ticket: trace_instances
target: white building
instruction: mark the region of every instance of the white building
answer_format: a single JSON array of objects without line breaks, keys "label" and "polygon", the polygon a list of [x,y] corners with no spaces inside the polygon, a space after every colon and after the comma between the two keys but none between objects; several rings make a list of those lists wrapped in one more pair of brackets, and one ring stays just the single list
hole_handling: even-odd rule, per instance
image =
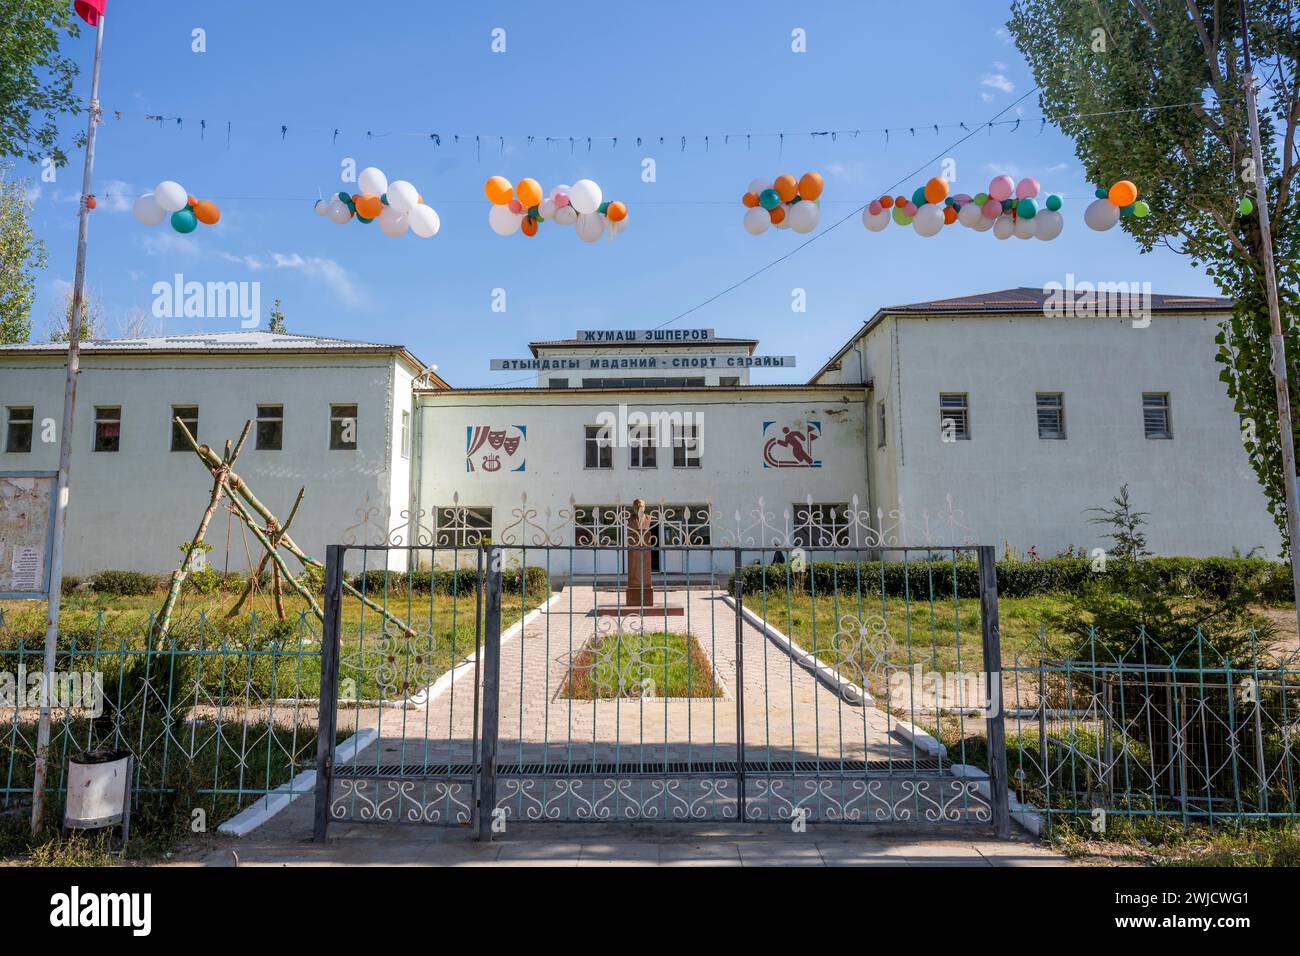
[{"label": "white building", "polygon": [[[659,509],[657,569],[679,573],[704,571],[710,559],[697,554],[688,569],[674,543],[734,544],[738,529],[811,525],[834,536],[846,521],[868,522],[887,539],[917,546],[992,543],[1043,555],[1104,543],[1085,510],[1106,503],[1127,482],[1135,507],[1148,513],[1150,546],[1157,552],[1185,554],[1277,553],[1280,541],[1239,439],[1239,421],[1217,377],[1213,338],[1231,304],[1223,299],[1153,296],[1148,321],[1075,314],[1056,318],[1042,290],[1018,290],[879,309],[804,385],[751,385],[750,368],[789,367],[791,357],[756,355],[757,340],[718,337],[710,330],[591,330],[572,338],[531,343],[529,358],[494,360],[494,368],[537,375],[536,386],[455,389],[401,347],[253,331],[88,343],[79,384],[66,569],[76,575],[107,568],[171,569],[207,501],[210,478],[189,449],[173,450],[172,415],[197,416],[198,440],[219,446],[256,420],[236,468],[272,510],[283,516],[301,485],[308,491],[291,533],[302,547],[320,557],[326,544],[397,539],[469,545],[485,534],[505,545],[548,541],[576,548],[550,555],[554,575],[615,571],[618,558],[582,546],[617,543],[618,509],[640,496]],[[65,356],[57,344],[0,346],[0,406],[5,416],[0,474],[57,469],[58,445],[42,424],[60,420]],[[212,566],[243,569],[258,547],[222,516],[209,531]],[[728,569],[735,556],[718,554],[714,567]]]}]

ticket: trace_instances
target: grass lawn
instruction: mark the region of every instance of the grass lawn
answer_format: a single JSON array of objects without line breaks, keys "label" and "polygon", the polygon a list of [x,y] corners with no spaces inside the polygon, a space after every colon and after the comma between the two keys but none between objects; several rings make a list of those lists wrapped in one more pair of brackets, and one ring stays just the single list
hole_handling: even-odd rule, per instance
[{"label": "grass lawn", "polygon": [[721,696],[709,659],[693,635],[658,631],[601,634],[579,652],[571,663],[568,680],[560,695],[565,698],[586,700],[599,699],[655,697],[687,697],[704,698]]}]

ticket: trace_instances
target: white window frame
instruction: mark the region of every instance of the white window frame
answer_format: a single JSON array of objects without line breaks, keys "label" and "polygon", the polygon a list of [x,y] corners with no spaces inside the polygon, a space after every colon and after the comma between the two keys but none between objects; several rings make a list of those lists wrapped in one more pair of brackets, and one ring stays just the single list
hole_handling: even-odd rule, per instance
[{"label": "white window frame", "polygon": [[[960,426],[954,430],[954,440],[971,440],[971,421],[969,392],[941,392],[939,398],[940,421],[941,427],[940,434],[942,438],[944,423],[949,420]],[[961,399],[960,406],[944,404],[945,399]],[[961,415],[960,420],[950,413],[960,411]]]},{"label": "white window frame", "polygon": [[[1170,392],[1142,392],[1142,419],[1145,438],[1149,440],[1172,440],[1172,405]],[[1147,418],[1148,410],[1163,412],[1163,418],[1164,422],[1163,433],[1153,432],[1148,423]],[[1147,401],[1151,398],[1160,399],[1160,404],[1154,405]]]},{"label": "white window frame", "polygon": [[401,458],[409,460],[410,456],[410,412],[406,409],[401,410],[400,429],[400,452]]},{"label": "white window frame", "polygon": [[479,546],[485,537],[490,539],[492,531],[493,510],[491,506],[471,506],[455,505],[434,508],[435,526],[434,538],[435,548],[467,548]]},{"label": "white window frame", "polygon": [[[284,405],[280,403],[256,403],[255,408],[255,450],[279,451],[283,449],[284,439]],[[260,426],[264,422],[268,423],[279,422],[279,442],[277,447],[265,446],[261,444]],[[278,416],[263,416],[262,409],[272,409],[279,408]]]},{"label": "white window frame", "polygon": [[[30,453],[33,447],[35,418],[34,406],[6,406],[6,430],[4,452],[11,454],[23,454]],[[27,447],[23,449],[12,448],[14,430],[14,426],[27,427]],[[14,413],[24,413],[28,414],[26,419],[16,417]]]},{"label": "white window frame", "polygon": [[[583,464],[584,470],[613,470],[613,435],[609,426],[595,425],[584,425]],[[596,450],[595,457],[595,464],[589,464],[588,453],[593,446]]]},{"label": "white window frame", "polygon": [[[341,402],[329,404],[329,424],[327,448],[331,451],[357,451],[359,447],[359,402]],[[353,441],[350,446],[346,444],[335,445],[334,437],[335,431],[335,423],[345,423],[350,420],[353,424]],[[337,409],[355,409],[351,416],[338,413]],[[340,430],[340,442],[342,442],[342,434]]]},{"label": "white window frame", "polygon": [[652,470],[657,468],[657,436],[655,426],[651,425],[637,425],[628,427],[629,459],[629,468],[637,470]]},{"label": "white window frame", "polygon": [[796,546],[810,549],[825,548],[847,548],[850,543],[848,510],[850,506],[847,502],[814,502],[810,504],[805,501],[792,504],[793,529],[791,539]]},{"label": "white window frame", "polygon": [[[1035,392],[1036,425],[1039,440],[1067,440],[1067,434],[1066,415],[1063,392]],[[1057,427],[1054,433],[1045,433],[1042,416],[1045,412],[1050,413],[1055,412],[1057,419]],[[1043,404],[1046,399],[1048,404]]]},{"label": "white window frame", "polygon": [[[694,469],[700,468],[702,464],[702,450],[698,424],[674,424],[672,428],[673,468]],[[681,453],[681,464],[678,460],[679,449]]]}]

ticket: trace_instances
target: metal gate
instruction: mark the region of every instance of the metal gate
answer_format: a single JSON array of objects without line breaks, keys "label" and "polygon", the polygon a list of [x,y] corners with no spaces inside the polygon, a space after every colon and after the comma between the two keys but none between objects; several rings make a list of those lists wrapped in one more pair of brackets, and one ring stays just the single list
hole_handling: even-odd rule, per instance
[{"label": "metal gate", "polygon": [[[647,607],[629,590],[627,561],[599,554],[619,548],[602,544],[338,545],[328,548],[315,830],[322,840],[330,820],[474,826],[484,838],[521,822],[808,822],[984,825],[1005,836],[1009,828],[994,555],[992,547],[851,547],[805,535],[774,547],[655,542],[672,559],[659,561]],[[336,766],[332,742],[349,732],[374,738]],[[574,577],[574,569],[615,567],[612,574]]]}]

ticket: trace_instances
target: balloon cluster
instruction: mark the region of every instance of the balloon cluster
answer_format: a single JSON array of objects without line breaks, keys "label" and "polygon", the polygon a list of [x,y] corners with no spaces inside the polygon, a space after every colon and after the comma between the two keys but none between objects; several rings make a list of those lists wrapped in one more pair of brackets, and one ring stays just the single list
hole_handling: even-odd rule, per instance
[{"label": "balloon cluster", "polygon": [[1085,223],[1091,228],[1097,231],[1107,231],[1115,225],[1121,217],[1131,216],[1144,219],[1150,212],[1149,205],[1144,201],[1138,200],[1138,189],[1132,181],[1120,180],[1107,189],[1099,187],[1095,191],[1096,198],[1085,211]]},{"label": "balloon cluster", "polygon": [[420,238],[432,238],[440,229],[440,219],[433,208],[423,203],[422,197],[411,183],[401,180],[390,182],[382,171],[374,167],[367,167],[361,171],[356,182],[360,193],[350,195],[346,192],[340,192],[335,196],[317,201],[314,206],[316,213],[330,218],[333,222],[343,224],[354,218],[365,225],[378,220],[380,230],[387,236],[401,237],[408,229]]},{"label": "balloon cluster", "polygon": [[138,221],[147,226],[157,225],[169,216],[172,228],[178,233],[187,234],[193,232],[200,222],[209,225],[215,224],[220,218],[220,210],[212,200],[200,200],[188,194],[178,182],[168,180],[159,183],[153,192],[143,194],[134,202],[133,213]]},{"label": "balloon cluster", "polygon": [[537,180],[526,178],[513,185],[503,176],[491,176],[485,184],[485,192],[492,205],[488,219],[490,227],[499,235],[508,236],[520,230],[527,236],[535,236],[542,222],[552,221],[561,225],[573,225],[579,238],[586,242],[594,242],[606,233],[612,238],[627,228],[627,208],[624,202],[605,200],[598,184],[588,179],[582,179],[571,185],[557,185],[546,196]]},{"label": "balloon cluster", "polygon": [[819,218],[819,198],[823,189],[823,180],[820,174],[808,171],[798,181],[790,174],[781,175],[773,181],[757,179],[751,182],[742,200],[747,209],[743,221],[744,228],[752,235],[762,234],[770,224],[780,229],[790,228],[799,233],[811,232],[817,225]]},{"label": "balloon cluster", "polygon": [[1046,195],[1040,208],[1041,187],[1037,180],[1026,177],[1016,184],[1010,176],[1002,175],[991,180],[987,191],[972,196],[964,193],[949,196],[949,182],[943,177],[933,177],[910,196],[883,196],[871,202],[863,211],[863,222],[867,229],[877,233],[886,228],[891,219],[898,225],[911,225],[916,233],[924,237],[934,236],[946,225],[956,223],[979,232],[992,230],[997,239],[1007,239],[1013,235],[1023,239],[1036,238],[1046,241],[1054,239],[1062,232],[1061,197],[1055,194]]}]

